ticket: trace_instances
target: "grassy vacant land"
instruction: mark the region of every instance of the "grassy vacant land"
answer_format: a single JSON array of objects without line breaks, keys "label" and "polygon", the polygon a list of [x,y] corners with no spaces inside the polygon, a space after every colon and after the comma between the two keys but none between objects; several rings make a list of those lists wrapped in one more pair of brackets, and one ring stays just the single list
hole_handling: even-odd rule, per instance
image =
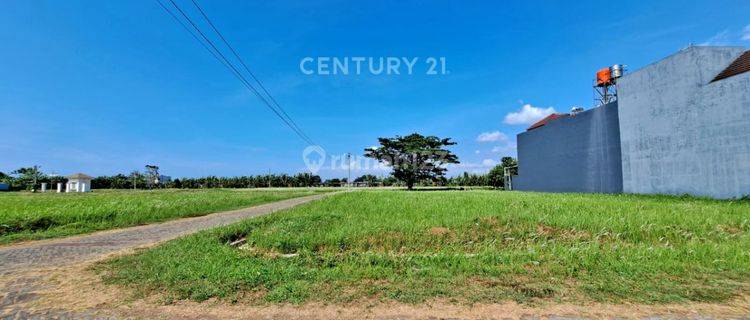
[{"label": "grassy vacant land", "polygon": [[[106,261],[96,267],[107,282],[122,285],[141,295],[157,294],[168,299],[204,300],[214,298],[253,304],[272,302],[336,302],[390,300],[414,303],[437,298],[460,303],[514,300],[521,302],[552,301],[577,302],[595,301],[656,303],[698,301],[720,302],[748,292],[750,276],[750,203],[660,196],[555,194],[488,191],[446,191],[412,192],[393,190],[344,193],[286,211],[171,241],[152,249]],[[234,247],[227,244],[246,237],[246,244]]]},{"label": "grassy vacant land", "polygon": [[209,190],[162,190],[140,191],[123,190],[115,191],[98,191],[91,193],[71,193],[65,194],[47,193],[43,194],[21,193],[0,193],[0,243],[65,236],[109,229],[139,225],[179,218],[203,215],[214,212],[256,205],[316,193],[311,189],[234,190],[228,189],[211,189]]}]

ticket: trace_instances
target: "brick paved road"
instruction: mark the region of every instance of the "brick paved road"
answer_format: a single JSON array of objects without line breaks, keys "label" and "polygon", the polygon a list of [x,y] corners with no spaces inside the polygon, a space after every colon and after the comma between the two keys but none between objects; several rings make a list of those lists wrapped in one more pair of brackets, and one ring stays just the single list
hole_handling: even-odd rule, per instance
[{"label": "brick paved road", "polygon": [[216,213],[204,216],[177,220],[156,224],[140,226],[60,239],[39,241],[23,244],[0,247],[0,277],[7,277],[13,280],[0,287],[0,319],[111,319],[120,318],[105,310],[95,310],[75,311],[53,308],[42,310],[27,310],[22,304],[38,299],[37,290],[42,290],[48,285],[35,276],[27,274],[34,270],[61,266],[88,261],[116,251],[158,243],[203,230],[237,222],[243,219],[263,215],[309,202],[334,193],[316,195],[290,199],[238,210]]},{"label": "brick paved road", "polygon": [[125,249],[157,243],[202,230],[225,225],[247,218],[266,214],[316,200],[331,194],[331,193],[322,194],[285,200],[244,209],[218,213],[198,217],[176,220],[158,224],[147,225],[55,240],[35,242],[25,244],[0,247],[0,275],[5,275],[34,268],[50,267],[81,262],[99,257],[103,255]]}]

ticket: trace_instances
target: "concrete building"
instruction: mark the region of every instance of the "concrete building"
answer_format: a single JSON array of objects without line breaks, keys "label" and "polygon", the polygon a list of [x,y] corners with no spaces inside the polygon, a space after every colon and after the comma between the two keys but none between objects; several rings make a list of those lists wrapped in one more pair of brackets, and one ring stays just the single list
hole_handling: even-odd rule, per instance
[{"label": "concrete building", "polygon": [[687,194],[722,198],[730,198],[750,195],[750,71],[713,81],[743,54],[750,69],[750,57],[742,47],[691,47],[624,77],[619,82],[620,127],[623,161],[622,160],[624,192],[633,193]]},{"label": "concrete building", "polygon": [[77,173],[67,177],[68,181],[66,184],[66,192],[91,192],[91,183],[92,177],[82,173]]},{"label": "concrete building", "polygon": [[741,47],[689,47],[653,64],[619,78],[617,82],[617,101],[572,116],[564,115],[518,135],[519,175],[513,179],[514,189],[540,191],[669,194],[687,194],[720,198],[733,198],[750,195],[750,71],[750,52]]},{"label": "concrete building", "polygon": [[623,191],[622,179],[619,130],[618,123],[618,106],[616,101],[602,106],[572,115],[563,114],[556,119],[518,135],[517,141],[519,168],[519,175],[513,179],[513,187],[517,190],[530,190],[550,192],[575,192],[618,193]]}]

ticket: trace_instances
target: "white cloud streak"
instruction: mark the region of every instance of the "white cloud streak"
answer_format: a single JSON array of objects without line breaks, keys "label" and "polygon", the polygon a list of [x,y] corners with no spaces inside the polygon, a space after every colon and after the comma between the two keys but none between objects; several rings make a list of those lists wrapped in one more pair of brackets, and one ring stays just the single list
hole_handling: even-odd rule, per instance
[{"label": "white cloud streak", "polygon": [[717,46],[726,45],[731,42],[730,39],[730,31],[727,29],[716,34],[707,40],[699,44],[701,46]]},{"label": "white cloud streak", "polygon": [[510,143],[509,141],[509,143],[503,146],[496,146],[491,149],[492,154],[493,153],[506,154],[512,153],[516,151],[517,147],[515,143]]},{"label": "white cloud streak", "polygon": [[526,125],[531,124],[547,116],[556,112],[556,110],[552,107],[547,108],[543,108],[535,107],[529,104],[525,104],[519,111],[515,112],[511,112],[506,115],[503,122],[506,124],[515,125]]},{"label": "white cloud streak", "polygon": [[508,136],[503,133],[499,131],[495,131],[493,132],[486,132],[482,133],[477,137],[477,141],[480,142],[496,142],[498,141],[505,142],[509,140]]},{"label": "white cloud streak", "polygon": [[487,167],[492,167],[496,165],[498,163],[495,160],[491,159],[484,159],[482,162],[482,166]]}]

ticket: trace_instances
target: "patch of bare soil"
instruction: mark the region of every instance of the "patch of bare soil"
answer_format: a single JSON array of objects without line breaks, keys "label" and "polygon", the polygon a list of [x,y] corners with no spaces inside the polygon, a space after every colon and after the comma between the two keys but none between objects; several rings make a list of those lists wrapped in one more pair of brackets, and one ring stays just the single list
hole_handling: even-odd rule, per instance
[{"label": "patch of bare soil", "polygon": [[448,228],[440,227],[433,227],[429,230],[429,234],[435,236],[442,236],[450,234],[451,232]]}]

